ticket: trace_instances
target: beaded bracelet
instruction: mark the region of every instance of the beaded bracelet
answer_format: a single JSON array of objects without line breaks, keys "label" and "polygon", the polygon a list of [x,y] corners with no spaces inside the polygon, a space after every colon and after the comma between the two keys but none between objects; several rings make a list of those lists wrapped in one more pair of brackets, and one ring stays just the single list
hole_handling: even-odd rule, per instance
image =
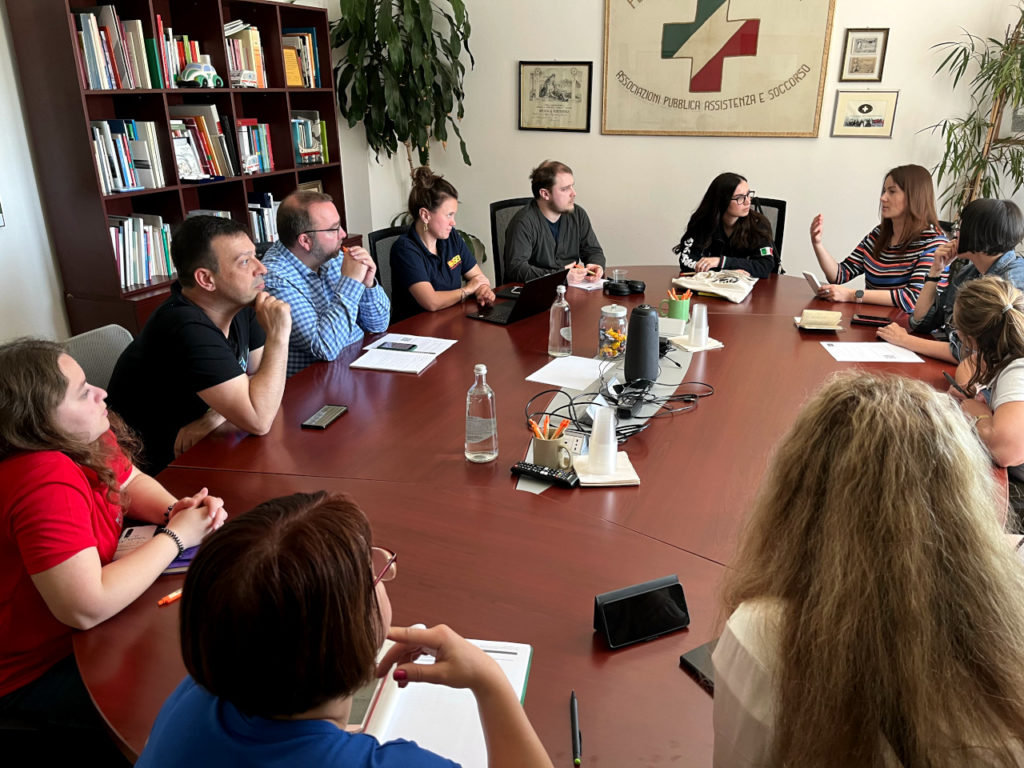
[{"label": "beaded bracelet", "polygon": [[177,557],[181,557],[185,553],[185,548],[179,536],[173,531],[162,526],[161,526],[156,529],[156,534],[165,534],[171,538],[175,543],[178,549]]}]

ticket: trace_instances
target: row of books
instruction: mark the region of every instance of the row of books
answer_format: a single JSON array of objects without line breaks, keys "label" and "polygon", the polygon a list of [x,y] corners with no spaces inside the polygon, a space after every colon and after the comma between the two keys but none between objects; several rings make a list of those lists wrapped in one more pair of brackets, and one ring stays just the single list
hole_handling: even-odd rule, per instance
[{"label": "row of books", "polygon": [[115,119],[90,122],[93,144],[93,149],[102,191],[104,195],[142,189],[153,189],[166,186],[154,122]]},{"label": "row of books", "polygon": [[175,148],[175,157],[178,162],[179,176],[182,180],[198,180],[237,175],[239,166],[237,156],[225,130],[217,106],[213,104],[184,104],[168,106],[168,111],[172,118],[170,125]]},{"label": "row of books", "polygon": [[327,143],[321,140],[326,134],[326,122],[320,119],[319,112],[315,110],[291,110],[290,115],[290,121],[292,133],[292,141],[297,165],[315,164],[328,162]]},{"label": "row of books", "polygon": [[279,238],[276,220],[280,201],[275,201],[271,192],[250,192],[248,196],[248,210],[251,229],[254,241],[258,243],[269,243],[276,242]]},{"label": "row of books", "polygon": [[186,35],[175,36],[172,29],[164,26],[161,14],[156,14],[156,38],[144,37],[142,20],[121,20],[114,5],[103,5],[74,13],[78,35],[82,79],[86,88],[95,90],[177,88],[176,78],[187,64],[200,61],[201,53],[197,42]]},{"label": "row of books", "polygon": [[122,290],[146,284],[154,278],[169,278],[176,275],[170,255],[171,236],[170,227],[160,216],[140,213],[130,216],[108,215],[108,226],[120,276]]},{"label": "row of books", "polygon": [[241,21],[230,21],[224,25],[224,34],[227,45],[228,63],[231,85],[235,87],[244,87],[263,88],[267,87],[267,80],[264,57],[258,28]]},{"label": "row of books", "polygon": [[282,31],[282,48],[285,64],[286,86],[297,87],[317,88],[321,87],[321,80],[318,59],[316,28],[287,28]]}]

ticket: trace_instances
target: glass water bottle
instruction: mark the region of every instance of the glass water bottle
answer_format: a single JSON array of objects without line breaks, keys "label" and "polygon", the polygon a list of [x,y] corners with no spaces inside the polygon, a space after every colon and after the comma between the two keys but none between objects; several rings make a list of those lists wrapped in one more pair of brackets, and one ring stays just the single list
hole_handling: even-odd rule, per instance
[{"label": "glass water bottle", "polygon": [[495,394],[486,381],[487,367],[478,363],[474,368],[475,380],[467,395],[466,410],[465,456],[470,462],[483,463],[495,460],[498,455],[498,445]]},{"label": "glass water bottle", "polygon": [[556,288],[557,295],[556,299],[550,310],[550,318],[548,348],[548,354],[553,357],[560,357],[572,355],[572,335],[570,306],[565,298],[566,287],[561,285]]}]

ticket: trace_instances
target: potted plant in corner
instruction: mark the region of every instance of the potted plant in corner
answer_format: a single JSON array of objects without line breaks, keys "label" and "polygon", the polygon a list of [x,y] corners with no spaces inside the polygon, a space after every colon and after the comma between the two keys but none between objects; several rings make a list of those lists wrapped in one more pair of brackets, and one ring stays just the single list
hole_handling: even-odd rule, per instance
[{"label": "potted plant in corner", "polygon": [[[335,88],[341,113],[351,127],[362,121],[367,142],[379,160],[381,151],[391,158],[404,144],[411,174],[414,166],[413,151],[418,155],[419,165],[429,165],[431,143],[438,140],[446,148],[450,130],[458,140],[464,163],[472,164],[458,125],[464,114],[464,77],[466,69],[462,59],[464,52],[472,69],[475,62],[469,48],[470,22],[463,0],[339,0],[341,17],[331,24],[331,46],[338,53],[334,67]],[[486,261],[486,250],[480,238],[459,230],[479,262]],[[410,217],[398,214],[392,224]]]},{"label": "potted plant in corner", "polygon": [[1024,187],[1024,129],[1014,126],[1006,136],[999,136],[1007,106],[1014,112],[1024,106],[1024,7],[1018,6],[1020,17],[1014,26],[1008,27],[1002,40],[979,37],[965,30],[962,40],[939,43],[932,47],[949,51],[935,72],[946,72],[952,76],[954,90],[974,65],[978,70],[969,81],[972,109],[967,116],[943,120],[930,128],[940,132],[945,144],[943,157],[934,170],[941,189],[940,199],[955,217],[966,204],[979,197],[998,197],[1005,193],[1004,180],[1012,181],[1012,195]]}]

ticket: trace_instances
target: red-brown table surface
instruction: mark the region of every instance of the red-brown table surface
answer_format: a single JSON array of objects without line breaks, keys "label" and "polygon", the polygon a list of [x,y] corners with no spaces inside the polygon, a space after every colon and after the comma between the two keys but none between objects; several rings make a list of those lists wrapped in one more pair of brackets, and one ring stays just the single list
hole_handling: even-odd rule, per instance
[{"label": "red-brown table surface", "polygon": [[[713,637],[721,566],[611,523],[577,514],[565,506],[542,499],[524,508],[511,496],[495,500],[486,488],[434,488],[428,494],[415,484],[171,468],[160,477],[173,493],[184,494],[206,485],[222,494],[231,513],[239,513],[266,499],[292,492],[324,489],[349,493],[370,516],[376,541],[400,553],[398,577],[387,585],[396,623],[447,623],[469,637],[527,642],[534,647],[525,708],[557,766],[571,764],[568,713],[568,694],[573,688],[579,697],[587,765],[603,766],[666,764],[681,756],[685,765],[709,765],[712,747],[711,698],[678,668],[679,654]],[[185,674],[178,643],[179,604],[159,608],[156,600],[181,584],[182,576],[160,578],[139,600],[99,627],[75,636],[75,654],[88,688],[102,713],[132,755],[141,751],[160,706]],[[614,652],[608,651],[592,629],[594,594],[672,573],[680,575],[691,616],[691,629]]]},{"label": "red-brown table surface", "polygon": [[[334,363],[317,363],[289,379],[280,412],[268,436],[254,437],[226,427],[200,443],[159,477],[173,492],[182,494],[207,484],[236,514],[273,495],[323,488],[348,491],[369,512],[379,541],[400,551],[401,574],[391,589],[397,621],[448,622],[469,636],[526,641],[536,647],[526,709],[557,764],[569,764],[566,693],[575,686],[583,712],[587,764],[613,766],[668,763],[711,764],[710,698],[677,669],[677,655],[711,638],[718,617],[715,590],[773,446],[808,397],[831,372],[851,367],[834,361],[818,341],[874,341],[874,329],[848,324],[857,310],[901,318],[898,310],[819,302],[802,278],[783,276],[761,281],[742,304],[707,298],[711,333],[726,348],[694,354],[686,379],[710,383],[717,391],[691,412],[653,420],[649,429],[623,444],[642,480],[639,488],[550,490],[539,496],[516,491],[508,467],[524,456],[529,438],[523,415],[528,398],[547,388],[524,379],[546,363],[547,313],[504,327],[465,319],[461,308],[422,314],[394,326],[391,331],[459,340],[419,376],[349,369],[364,344],[351,345]],[[140,750],[161,702],[184,674],[177,648],[177,608],[156,610],[155,601],[181,581],[162,578],[135,604],[99,627],[75,637],[75,650],[84,679],[100,710],[131,751]],[[670,573],[679,573],[693,617],[691,631],[611,654],[591,632],[594,594]],[[463,457],[465,394],[477,362],[485,362],[498,399],[499,461],[474,466]],[[570,289],[576,355],[595,355],[600,307],[613,301],[628,306],[659,302],[676,271],[668,267],[630,267],[630,276],[647,281],[647,295],[616,298]],[[807,308],[842,310],[846,329],[837,335],[799,332],[791,319]],[[911,375],[943,387],[940,363],[864,364],[858,367]],[[324,431],[302,430],[298,424],[325,403],[347,404],[350,411]]]}]

